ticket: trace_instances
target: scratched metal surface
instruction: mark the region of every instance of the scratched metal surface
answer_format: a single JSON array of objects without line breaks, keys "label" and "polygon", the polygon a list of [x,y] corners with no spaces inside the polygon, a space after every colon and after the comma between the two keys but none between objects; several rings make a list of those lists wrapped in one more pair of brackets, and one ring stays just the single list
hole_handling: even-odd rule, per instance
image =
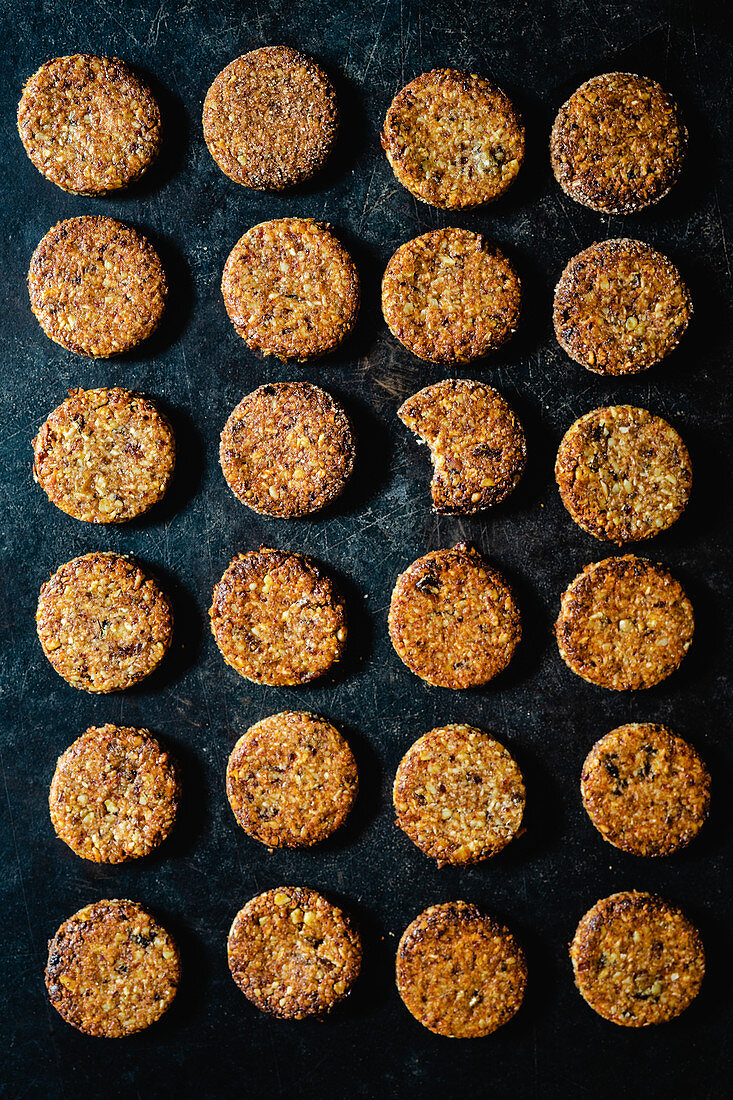
[{"label": "scratched metal surface", "polygon": [[[4,899],[0,993],[4,1002],[0,1085],[8,1096],[343,1095],[616,1095],[630,1088],[649,1096],[724,1095],[730,1082],[731,778],[730,679],[730,359],[731,77],[721,5],[562,0],[554,4],[409,3],[235,2],[3,2],[2,109],[2,456],[2,887]],[[696,604],[698,637],[681,673],[644,695],[609,694],[574,679],[559,659],[550,632],[561,591],[576,571],[605,551],[566,517],[554,487],[551,464],[561,434],[578,414],[609,401],[632,401],[669,417],[689,442],[695,463],[695,495],[686,517],[646,550],[681,577]],[[487,231],[516,259],[526,291],[522,328],[507,349],[471,372],[497,385],[515,405],[527,429],[530,457],[526,476],[509,502],[477,520],[436,519],[427,508],[428,460],[395,418],[397,403],[442,372],[416,361],[387,334],[378,309],[379,274],[397,244],[448,223]],[[15,108],[23,80],[46,58],[73,51],[113,52],[146,73],[161,100],[166,138],[159,165],[123,196],[99,202],[63,194],[31,168],[15,132]],[[363,278],[364,306],[355,334],[339,353],[306,371],[255,358],[235,335],[220,300],[219,277],[227,253],[246,227],[286,213],[328,219],[353,249]],[[514,96],[527,117],[529,155],[516,185],[494,208],[451,217],[418,204],[397,185],[378,145],[379,125],[391,97],[404,81],[437,64],[489,73]],[[57,512],[31,480],[30,438],[69,387],[116,383],[140,388],[162,401],[175,423],[181,456],[173,490],[150,518],[119,529],[92,529]],[[203,96],[214,75],[240,51],[282,41],[320,57],[338,86],[344,134],[327,172],[299,192],[272,198],[237,187],[218,171],[204,146],[199,121]],[[48,342],[30,313],[23,277],[34,245],[57,219],[100,210],[142,227],[159,246],[171,279],[170,304],[161,331],[136,353],[109,363],[78,358]],[[656,75],[680,98],[693,134],[688,169],[668,201],[638,218],[602,218],[563,198],[548,169],[547,136],[556,107],[587,76],[620,67]],[[234,553],[263,543],[312,553],[345,585],[351,628],[347,659],[334,677],[305,690],[259,689],[226,668],[209,634],[206,614],[213,586]],[[104,699],[75,692],[54,674],[36,642],[33,617],[39,585],[59,563],[95,548],[131,553],[160,573],[174,601],[177,627],[174,652],[158,675],[136,690]],[[690,282],[696,305],[695,324],[669,363],[636,379],[607,383],[572,364],[553,341],[551,287],[569,256],[597,238],[635,234],[670,253]],[[353,414],[362,441],[356,477],[340,504],[322,518],[291,523],[258,518],[235,501],[216,461],[219,431],[238,398],[261,382],[306,376],[334,392]],[[394,578],[415,556],[461,539],[476,543],[515,582],[524,614],[525,640],[508,673],[486,690],[462,694],[427,688],[401,665],[386,638],[386,611]],[[393,825],[389,791],[398,760],[416,736],[445,721],[468,721],[492,730],[514,750],[529,782],[528,831],[503,854],[474,871],[436,870]],[[47,938],[69,913],[103,896],[130,896],[153,908],[179,938],[186,970],[181,993],[165,1021],[137,1038],[108,1044],[77,1034],[47,1005],[42,977]],[[151,727],[177,751],[185,772],[186,803],[173,837],[150,859],[112,870],[83,863],[55,839],[45,802],[56,757],[86,726],[110,721]],[[267,713],[293,706],[320,711],[347,730],[359,761],[363,789],[354,817],[338,838],[309,853],[269,853],[237,829],[223,793],[226,759],[239,732]],[[682,904],[702,929],[710,958],[703,995],[682,1019],[655,1032],[626,1032],[598,1019],[574,992],[566,947],[579,917],[600,895],[629,887],[656,890]],[[234,987],[226,967],[225,938],[233,915],[250,895],[281,882],[308,884],[337,897],[360,920],[366,972],[347,1005],[326,1023],[283,1024],[259,1015]],[[526,945],[531,975],[527,1002],[513,1023],[488,1040],[448,1043],[421,1029],[400,1004],[392,978],[394,944],[408,921],[428,904],[453,897],[477,901],[514,927]],[[584,816],[577,793],[580,764],[596,736],[627,719],[664,721],[701,747],[715,778],[715,809],[709,829],[688,852],[664,861],[642,862],[604,845]]]}]

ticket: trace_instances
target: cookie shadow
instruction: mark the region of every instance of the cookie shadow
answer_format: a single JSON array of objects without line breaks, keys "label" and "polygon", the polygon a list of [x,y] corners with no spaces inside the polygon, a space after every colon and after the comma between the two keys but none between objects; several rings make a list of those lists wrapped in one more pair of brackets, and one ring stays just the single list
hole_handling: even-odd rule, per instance
[{"label": "cookie shadow", "polygon": [[365,736],[350,725],[339,719],[334,723],[343,734],[353,753],[356,762],[358,775],[358,792],[353,806],[343,825],[334,833],[318,846],[318,851],[325,853],[338,853],[347,849],[357,842],[380,813],[380,794],[384,770],[380,756]]},{"label": "cookie shadow", "polygon": [[174,469],[169,485],[161,501],[146,513],[125,526],[130,530],[141,530],[161,524],[166,525],[194,499],[200,491],[205,470],[205,446],[203,438],[189,412],[182,407],[169,404],[166,400],[155,396],[154,401],[170,422],[174,434],[176,453]]},{"label": "cookie shadow", "polygon": [[332,391],[344,408],[353,426],[355,438],[355,462],[352,474],[339,498],[327,509],[314,518],[327,519],[335,515],[352,516],[362,511],[379,495],[388,479],[392,455],[392,446],[390,434],[365,400],[336,391]]},{"label": "cookie shadow", "polygon": [[130,696],[145,697],[170,687],[177,682],[198,662],[205,634],[205,619],[190,588],[179,580],[171,571],[157,564],[151,565],[141,557],[135,556],[134,560],[159,583],[170,603],[173,623],[173,633],[170,648],[159,666],[139,684],[128,690]]},{"label": "cookie shadow", "polygon": [[168,350],[184,332],[192,315],[195,292],[191,269],[184,255],[169,235],[163,235],[147,227],[142,232],[150,241],[160,256],[168,285],[168,292],[161,321],[152,334],[139,345],[116,358],[122,363],[134,363],[155,358]]},{"label": "cookie shadow", "polygon": [[181,98],[160,81],[154,72],[135,63],[134,69],[149,87],[159,106],[161,118],[161,140],[157,158],[148,170],[130,187],[119,193],[113,193],[112,197],[121,201],[137,201],[148,198],[161,189],[183,168],[189,153],[191,128],[184,104]]}]

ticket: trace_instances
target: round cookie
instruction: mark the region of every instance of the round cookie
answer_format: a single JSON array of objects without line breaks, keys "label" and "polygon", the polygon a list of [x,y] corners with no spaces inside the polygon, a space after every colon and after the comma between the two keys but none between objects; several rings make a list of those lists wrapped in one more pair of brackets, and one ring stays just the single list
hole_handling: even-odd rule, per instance
[{"label": "round cookie", "polygon": [[593,78],[582,84],[558,111],[551,134],[550,148],[553,171],[560,186],[572,199],[600,213],[631,214],[657,202],[666,195],[679,176],[687,147],[687,131],[674,100],[659,84],[647,77],[626,73],[608,73]]},{"label": "round cookie", "polygon": [[315,513],[325,508],[339,496],[352,473],[355,455],[355,442],[350,422],[342,406],[323,390],[306,382],[284,382],[263,385],[245,397],[232,412],[221,435],[220,462],[227,483],[239,500],[256,512],[274,517],[291,518]]},{"label": "round cookie", "polygon": [[314,890],[298,887],[279,887],[252,898],[235,917],[228,937],[228,961],[233,978],[246,997],[259,1009],[282,1019],[297,1020],[325,1014],[346,997],[359,974],[362,954],[360,939],[349,918],[339,909]]},{"label": "round cookie", "polygon": [[694,629],[693,609],[681,586],[662,566],[630,554],[589,564],[570,584],[563,595],[555,632],[561,656],[570,669],[588,682],[614,690],[632,690],[648,688],[658,684],[678,668],[691,643]]},{"label": "round cookie", "polygon": [[398,768],[393,789],[396,823],[425,854],[437,860],[439,868],[446,864],[461,866],[477,863],[497,853],[507,845],[520,829],[525,803],[524,782],[518,766],[506,748],[488,734],[470,726],[454,724],[432,730],[417,740],[404,756]]},{"label": "round cookie", "polygon": [[308,682],[324,674],[343,654],[346,638],[345,610],[329,579],[319,566],[305,556],[262,547],[259,551],[246,552],[235,558],[215,588],[210,613],[212,632],[225,661],[245,677],[255,682],[275,686],[292,686]]},{"label": "round cookie", "polygon": [[583,804],[594,826],[609,843],[631,854],[650,857],[669,855],[684,847],[698,834],[708,815],[710,800],[710,776],[701,758],[693,747],[663,726],[645,723],[631,723],[612,730],[596,743],[584,762],[581,779],[581,789]]},{"label": "round cookie", "polygon": [[17,112],[18,131],[30,160],[45,177],[67,192],[96,197],[124,188],[139,178],[155,160],[160,146],[160,114],[157,102],[147,86],[120,59],[80,54],[48,60],[26,81]]},{"label": "round cookie", "polygon": [[692,468],[688,451],[679,434],[667,422],[644,409],[622,405],[596,409],[577,420],[567,431],[560,444],[555,465],[555,475],[563,503],[573,519],[583,530],[599,539],[618,543],[650,539],[669,527],[679,518],[688,503],[692,480]]},{"label": "round cookie", "polygon": [[526,460],[526,442],[522,427],[507,401],[495,389],[474,380],[448,379],[423,388],[404,402],[397,414],[406,426],[428,444],[434,469],[431,484],[433,511],[444,514],[474,514],[501,502],[513,491],[523,472]]},{"label": "round cookie", "polygon": [[168,420],[147,397],[116,387],[111,389],[71,390],[68,398],[50,414],[33,441],[34,455],[33,476],[52,502],[63,511],[77,519],[93,523],[124,523],[144,513],[162,498],[170,481],[175,461],[175,440]]},{"label": "round cookie", "polygon": [[639,1027],[662,1023],[676,1017],[688,1007],[698,993],[705,971],[704,950],[698,931],[677,907],[657,896],[633,891],[616,893],[597,902],[580,921],[570,948],[576,986],[587,1004],[603,1018],[622,1026]]},{"label": "round cookie", "polygon": [[281,191],[310,178],[322,167],[332,148],[338,128],[338,113],[335,90],[322,69],[313,60],[286,46],[269,46],[252,51],[234,60],[216,77],[206,96],[203,112],[204,136],[211,155],[221,170],[235,182],[260,191]]},{"label": "round cookie", "polygon": [[252,350],[282,359],[304,362],[333,351],[353,328],[359,308],[360,290],[356,268],[348,252],[327,227],[310,219],[284,218],[258,224],[245,233],[231,251],[223,271],[222,292],[227,312],[237,332]]},{"label": "round cookie", "polygon": [[527,982],[527,971],[524,953],[512,933],[472,904],[460,901],[431,906],[417,917],[406,929],[399,942],[396,961],[396,980],[399,994],[410,1013],[425,1027],[436,1034],[451,1038],[476,1038],[488,1035],[509,1021],[521,1006]]},{"label": "round cookie", "polygon": [[63,564],[41,588],[36,616],[37,632],[45,654],[56,672],[74,687],[93,693],[107,693],[126,689],[149,675],[160,663],[170,645],[172,634],[172,617],[169,603],[155,580],[131,561],[114,553],[93,552]]},{"label": "round cookie", "polygon": [[519,277],[513,265],[505,255],[482,235],[465,229],[449,228],[427,233],[402,245],[389,261],[382,281],[382,307],[385,320],[393,335],[409,350],[421,359],[440,364],[466,363],[485,356],[505,342],[516,329],[519,317],[521,296]]},{"label": "round cookie", "polygon": [[593,372],[608,376],[618,376],[637,373],[663,360],[677,346],[691,319],[693,310],[690,294],[676,266],[664,255],[645,243],[630,239],[613,239],[593,244],[572,258],[565,268],[555,289],[553,316],[555,332],[561,346],[572,359]]},{"label": "round cookie", "polygon": [[271,847],[295,848],[312,846],[325,839],[341,826],[353,805],[358,789],[357,767],[349,745],[336,728],[324,719],[305,712],[286,711],[266,718],[253,725],[237,742],[229,758],[226,781],[228,799],[236,819],[248,835]]},{"label": "round cookie", "polygon": [[162,1016],[174,999],[180,980],[180,959],[176,945],[163,927],[136,902],[115,899],[99,901],[83,908],[63,923],[50,941],[45,978],[51,1002],[65,1021],[88,1035],[109,1038],[120,1038],[147,1028]]},{"label": "round cookie", "polygon": [[462,689],[486,684],[507,666],[521,637],[520,614],[510,589],[501,574],[490,566],[479,552],[460,542],[452,549],[433,551],[418,559],[398,578],[392,595],[389,614],[389,633],[397,654],[410,670],[433,686]]},{"label": "round cookie", "polygon": [[387,113],[381,137],[382,145],[397,179],[417,198],[438,208],[449,209],[468,208],[493,201],[506,191],[517,175],[524,156],[524,128],[509,98],[489,79],[470,73],[449,69],[437,69],[416,77],[396,95]]},{"label": "round cookie", "polygon": [[158,254],[146,239],[131,227],[109,218],[98,216],[84,216],[60,222],[46,233],[33,253],[28,276],[31,307],[44,332],[55,342],[77,354],[104,359],[128,351],[146,339],[159,324],[168,287]]},{"label": "round cookie", "polygon": [[179,796],[179,783],[175,763],[149,731],[108,724],[102,727],[92,727],[72,743],[58,760],[49,795],[50,816],[57,835],[80,857],[96,862],[115,864],[147,855],[167,837],[174,823]]}]

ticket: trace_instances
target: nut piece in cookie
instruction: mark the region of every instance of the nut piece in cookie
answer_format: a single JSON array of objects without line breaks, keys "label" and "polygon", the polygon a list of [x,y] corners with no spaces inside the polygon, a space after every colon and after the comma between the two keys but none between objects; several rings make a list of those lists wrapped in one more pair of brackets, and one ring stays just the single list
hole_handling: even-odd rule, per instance
[{"label": "nut piece in cookie", "polygon": [[472,904],[459,901],[430,906],[407,927],[400,940],[396,960],[396,979],[398,991],[407,1008],[419,1023],[436,1034],[451,1038],[476,1038],[488,1035],[509,1021],[521,1007],[527,980],[527,968],[523,951],[512,933]]},{"label": "nut piece in cookie", "polygon": [[433,551],[418,559],[398,578],[392,595],[389,616],[389,633],[396,652],[409,669],[431,685],[457,689],[479,686],[488,682],[506,668],[521,638],[520,614],[508,584],[497,570],[493,569],[478,551],[461,542],[452,549]]},{"label": "nut piece in cookie", "polygon": [[382,281],[382,307],[385,320],[393,335],[410,351],[423,360],[448,365],[468,362],[483,357],[503,344],[517,328],[520,309],[521,293],[519,277],[511,261],[482,235],[465,229],[450,228],[427,233],[402,245],[389,261]]},{"label": "nut piece in cookie", "polygon": [[261,894],[251,899],[236,916],[228,936],[228,961],[233,978],[243,993],[258,1009],[282,1019],[297,1020],[325,1014],[346,997],[359,974],[362,953],[359,935],[347,915],[317,892],[307,888],[284,886]]},{"label": "nut piece in cookie", "polygon": [[693,609],[681,586],[663,566],[632,555],[604,559],[587,566],[570,584],[563,595],[555,632],[561,656],[570,669],[588,682],[614,690],[632,690],[648,688],[658,684],[678,668],[691,644],[694,628]]},{"label": "nut piece in cookie", "polygon": [[622,1026],[640,1027],[663,1023],[677,1016],[687,1008],[697,995],[705,973],[705,955],[699,932],[678,908],[660,897],[645,893],[631,891],[617,893],[597,902],[580,921],[570,948],[576,986],[587,1004],[605,1019]]},{"label": "nut piece in cookie", "polygon": [[429,445],[434,470],[431,485],[433,509],[442,514],[474,514],[502,501],[512,492],[523,472],[526,460],[526,442],[522,427],[510,406],[497,390],[474,380],[449,379],[426,387],[405,401],[396,413],[405,425]]},{"label": "nut piece in cookie", "polygon": [[129,900],[105,899],[83,908],[63,923],[50,941],[45,979],[51,1003],[65,1021],[88,1035],[109,1038],[120,1038],[142,1030],[157,1021],[167,1010],[176,994],[180,979],[180,959],[176,945],[164,928],[137,903]]},{"label": "nut piece in cookie", "polygon": [[417,198],[436,207],[447,209],[469,208],[493,201],[506,191],[517,175],[524,155],[524,128],[512,103],[503,91],[485,77],[452,69],[437,69],[416,77],[396,95],[387,113],[381,137],[382,146],[398,180]]}]

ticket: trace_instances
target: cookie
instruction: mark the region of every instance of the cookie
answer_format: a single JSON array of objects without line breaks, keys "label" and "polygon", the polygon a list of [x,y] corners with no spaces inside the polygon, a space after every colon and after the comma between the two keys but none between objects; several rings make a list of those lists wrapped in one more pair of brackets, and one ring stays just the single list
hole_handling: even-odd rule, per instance
[{"label": "cookie", "polygon": [[33,477],[53,503],[73,518],[92,523],[123,523],[145,513],[162,498],[170,481],[175,461],[175,440],[168,420],[147,397],[117,387],[91,390],[73,389],[67,399],[50,414],[33,441],[34,457]]},{"label": "cookie", "polygon": [[162,316],[167,289],[166,279],[158,254],[146,239],[131,227],[109,218],[98,216],[84,216],[60,222],[45,234],[32,256],[28,277],[31,307],[46,335],[66,349],[80,355],[105,358],[125,352],[138,345],[154,331]]},{"label": "cookie", "polygon": [[250,681],[274,686],[292,686],[308,682],[324,674],[343,654],[346,638],[345,610],[330,580],[319,566],[305,556],[262,547],[258,550],[238,555],[225,572],[214,591],[210,615],[212,632],[225,661]]},{"label": "cookie", "polygon": [[403,403],[397,414],[406,426],[429,445],[433,469],[431,492],[434,512],[444,514],[475,514],[503,501],[513,491],[523,472],[526,460],[526,442],[522,427],[507,401],[495,389],[474,380],[447,379],[424,388]]},{"label": "cookie", "polygon": [[680,517],[688,503],[692,480],[692,468],[688,451],[677,431],[664,420],[644,409],[622,405],[596,409],[584,415],[568,429],[559,447],[555,467],[555,475],[563,503],[573,519],[583,530],[599,539],[618,543],[650,539],[669,527]]},{"label": "cookie", "polygon": [[126,689],[148,676],[159,665],[170,645],[172,634],[172,616],[168,601],[155,580],[133,562],[114,553],[93,552],[63,564],[41,588],[36,616],[37,632],[45,654],[56,672],[74,687],[93,693],[108,693]]},{"label": "cookie", "polygon": [[102,727],[91,727],[71,744],[58,760],[49,795],[50,816],[56,833],[79,857],[96,862],[113,864],[146,856],[167,837],[174,823],[179,797],[178,773],[173,760],[149,731],[108,724]]},{"label": "cookie", "polygon": [[681,586],[663,566],[632,555],[624,555],[589,564],[571,583],[563,595],[555,632],[561,656],[570,669],[588,682],[614,690],[634,690],[652,687],[662,681],[678,668],[691,644],[694,627],[693,609]]},{"label": "cookie", "polygon": [[594,244],[572,258],[564,270],[555,290],[553,316],[555,332],[560,345],[571,358],[589,370],[602,375],[617,376],[638,373],[665,359],[677,346],[691,319],[693,310],[691,297],[678,269],[666,256],[641,241],[629,239],[613,239]]},{"label": "cookie", "polygon": [[64,922],[50,941],[45,978],[51,1003],[65,1021],[86,1034],[99,1037],[118,1038],[143,1030],[159,1019],[169,1007],[177,991],[181,968],[177,947],[165,929],[137,903],[127,900],[104,900],[84,907]]},{"label": "cookie", "polygon": [[684,847],[698,834],[708,815],[710,800],[710,776],[701,758],[692,746],[663,726],[646,723],[631,723],[612,730],[596,743],[584,762],[581,779],[581,789],[583,804],[593,824],[605,839],[618,848],[635,855],[652,857],[668,855]]},{"label": "cookie", "polygon": [[411,671],[433,686],[461,689],[483,685],[500,673],[508,664],[521,637],[520,614],[510,589],[501,574],[490,566],[479,552],[460,542],[452,549],[433,551],[418,559],[398,578],[392,595],[389,616],[389,636],[398,655]]},{"label": "cookie", "polygon": [[325,1014],[346,997],[359,974],[362,954],[359,936],[348,917],[316,891],[306,888],[285,886],[265,892],[251,899],[235,917],[228,937],[228,961],[233,978],[246,997],[260,1010],[282,1019],[297,1020]]},{"label": "cookie", "polygon": [[341,405],[324,390],[305,382],[265,384],[245,397],[232,412],[221,435],[220,462],[227,483],[239,500],[256,512],[274,517],[291,518],[315,513],[330,505],[342,492],[353,470],[355,455],[355,441],[350,421]]},{"label": "cookie", "polygon": [[293,360],[303,362],[322,356],[334,350],[353,328],[359,308],[360,290],[356,268],[348,252],[326,226],[309,219],[283,218],[258,224],[246,232],[235,245],[225,264],[222,280],[222,292],[227,312],[235,329],[251,350],[287,361]]},{"label": "cookie", "polygon": [[203,129],[207,146],[218,167],[235,182],[260,191],[280,191],[309,179],[323,166],[333,146],[338,126],[338,110],[334,88],[322,69],[313,60],[286,46],[269,46],[252,51],[234,60],[216,77],[206,96],[203,112]]},{"label": "cookie", "polygon": [[514,180],[523,160],[525,139],[524,128],[514,107],[506,94],[487,78],[454,69],[437,69],[416,77],[400,91],[389,106],[381,137],[382,145],[397,179],[418,199],[441,209],[464,209],[491,202],[504,193]]},{"label": "cookie", "polygon": [[18,131],[30,160],[45,177],[64,190],[75,194],[97,196],[124,188],[139,178],[157,158],[160,142],[160,114],[158,105],[149,88],[120,59],[80,54],[48,60],[26,81],[17,112]]},{"label": "cookie", "polygon": [[436,1034],[452,1038],[477,1038],[490,1034],[509,1021],[520,1008],[526,987],[527,971],[524,953],[512,933],[472,904],[460,901],[430,906],[407,927],[399,942],[396,963],[396,980],[399,994],[410,1013],[425,1027]]},{"label": "cookie", "polygon": [[488,734],[470,726],[454,724],[432,730],[417,740],[404,756],[398,768],[393,789],[396,823],[425,854],[437,860],[439,868],[447,863],[459,866],[473,864],[492,856],[505,847],[520,829],[525,805],[525,789],[520,769],[506,748]]},{"label": "cookie", "polygon": [[448,228],[427,233],[402,245],[389,261],[382,281],[382,307],[385,320],[393,335],[410,351],[423,360],[446,365],[469,362],[483,357],[503,344],[516,329],[520,310],[520,281],[514,266],[504,254],[481,234],[458,228]]},{"label": "cookie", "polygon": [[312,846],[325,839],[341,826],[350,811],[358,790],[357,768],[351,749],[337,729],[323,718],[304,712],[286,711],[266,718],[253,725],[237,742],[229,758],[226,781],[229,803],[238,822],[248,835],[271,847],[295,848]]},{"label": "cookie", "polygon": [[698,993],[705,971],[704,949],[698,931],[677,907],[657,896],[633,891],[616,893],[597,902],[580,921],[570,948],[576,986],[587,1004],[603,1018],[622,1026],[639,1027],[662,1023],[676,1017],[688,1007]]}]

